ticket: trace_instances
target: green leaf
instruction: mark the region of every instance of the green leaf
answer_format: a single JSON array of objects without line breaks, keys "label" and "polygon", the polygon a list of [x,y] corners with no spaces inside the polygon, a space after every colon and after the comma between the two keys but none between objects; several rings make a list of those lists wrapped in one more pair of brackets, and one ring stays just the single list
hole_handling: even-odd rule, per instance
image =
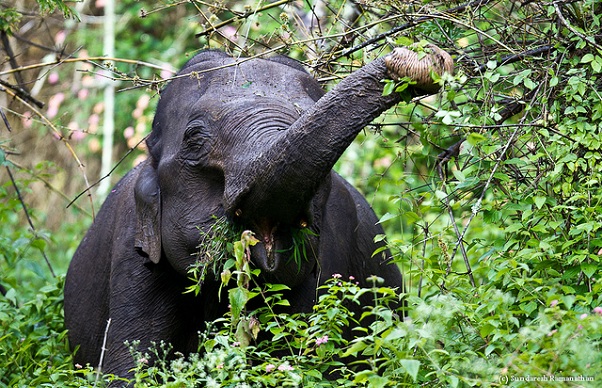
[{"label": "green leaf", "polygon": [[403,217],[406,223],[411,224],[421,220],[422,219],[417,213],[410,211],[403,213]]},{"label": "green leaf", "polygon": [[267,289],[271,292],[276,292],[286,290],[290,290],[290,287],[287,286],[283,284],[266,284]]},{"label": "green leaf", "polygon": [[587,54],[583,56],[580,62],[581,63],[588,63],[593,61],[594,59],[594,55],[590,53],[587,53]]},{"label": "green leaf", "polygon": [[364,350],[367,346],[367,344],[360,340],[360,341],[355,342],[352,346],[348,348],[342,356],[344,359],[344,357],[355,356],[360,352]]},{"label": "green leaf", "polygon": [[591,62],[591,66],[593,71],[597,73],[599,73],[602,69],[602,57],[598,56],[596,56],[595,60]]},{"label": "green leaf", "polygon": [[389,220],[397,218],[398,216],[397,214],[387,213],[386,213],[379,219],[378,223],[382,223],[381,224]]},{"label": "green leaf", "polygon": [[538,85],[529,78],[525,78],[523,82],[524,86],[531,90],[535,89],[537,86]]},{"label": "green leaf", "polygon": [[41,238],[37,238],[33,240],[31,244],[32,246],[33,247],[41,251],[43,251],[44,250],[46,246],[46,241],[43,239]]},{"label": "green leaf", "polygon": [[17,301],[16,296],[17,296],[16,292],[14,288],[10,288],[6,293],[6,294],[4,297],[11,302],[15,306],[17,306]]},{"label": "green leaf", "polygon": [[474,146],[475,145],[488,139],[484,136],[478,133],[473,132],[469,134],[468,134],[466,138],[466,139],[469,143],[470,144]]},{"label": "green leaf", "polygon": [[249,292],[246,288],[238,287],[229,290],[229,300],[231,308],[232,315],[234,320],[237,320],[240,316],[246,304],[249,299]]},{"label": "green leaf", "polygon": [[399,360],[399,361],[402,366],[406,371],[412,378],[415,382],[416,381],[418,373],[420,366],[420,361],[416,360],[408,359],[401,359],[403,360]]},{"label": "green leaf", "polygon": [[391,95],[394,92],[396,87],[396,83],[394,81],[388,80],[384,80],[385,85],[383,89],[382,95],[385,96]]},{"label": "green leaf", "polygon": [[453,169],[452,172],[455,178],[460,182],[464,182],[466,179],[466,178],[462,171],[455,169]]},{"label": "green leaf", "polygon": [[588,263],[581,263],[580,267],[583,272],[588,278],[592,278],[592,277],[596,272],[598,268],[598,264]]},{"label": "green leaf", "polygon": [[510,224],[505,230],[505,233],[513,233],[523,229],[523,225],[520,223],[512,223],[514,224]]},{"label": "green leaf", "polygon": [[533,200],[538,209],[541,209],[545,203],[547,199],[546,197],[537,196],[533,198]]}]

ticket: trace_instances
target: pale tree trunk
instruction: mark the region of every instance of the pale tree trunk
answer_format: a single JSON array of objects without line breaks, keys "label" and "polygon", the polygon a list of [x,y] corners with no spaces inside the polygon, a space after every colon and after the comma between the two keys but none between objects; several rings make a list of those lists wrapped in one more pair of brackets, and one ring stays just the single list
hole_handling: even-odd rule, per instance
[{"label": "pale tree trunk", "polygon": [[[103,129],[103,145],[102,154],[101,177],[108,176],[112,168],[112,164],[114,136],[114,111],[115,89],[114,82],[107,79],[104,90],[104,106]],[[115,32],[115,17],[114,8],[115,4],[114,0],[105,0],[104,11],[104,34],[103,55],[109,58],[114,58]],[[105,198],[111,185],[110,178],[107,178],[101,181],[98,189],[98,193],[101,198]]]}]

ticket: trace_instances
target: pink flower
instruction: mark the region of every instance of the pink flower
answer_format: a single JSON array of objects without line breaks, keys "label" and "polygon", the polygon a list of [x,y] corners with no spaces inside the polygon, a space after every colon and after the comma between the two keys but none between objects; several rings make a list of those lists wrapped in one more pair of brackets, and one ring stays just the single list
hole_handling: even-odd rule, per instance
[{"label": "pink flower", "polygon": [[331,276],[335,279],[338,279],[342,277],[342,275],[338,273],[336,273]]},{"label": "pink flower", "polygon": [[269,373],[273,371],[276,367],[276,366],[272,364],[267,364],[269,365],[266,365],[265,369],[267,373]]},{"label": "pink flower", "polygon": [[317,339],[316,340],[316,346],[319,346],[323,344],[327,343],[329,338],[328,335],[324,335],[324,336]]},{"label": "pink flower", "polygon": [[125,139],[129,139],[133,137],[135,133],[134,128],[131,126],[129,126],[124,130],[123,135]]},{"label": "pink flower", "polygon": [[550,307],[554,307],[558,304],[558,300],[554,299],[556,300],[552,300],[550,303]]},{"label": "pink flower", "polygon": [[61,46],[65,41],[67,36],[65,31],[63,30],[59,30],[61,31],[58,31],[55,37],[55,45],[57,46]]},{"label": "pink flower", "polygon": [[82,365],[78,363],[76,363],[75,366],[76,369],[82,369]]},{"label": "pink flower", "polygon": [[56,84],[59,80],[59,75],[57,72],[53,72],[48,75],[48,82],[51,84]]},{"label": "pink flower", "polygon": [[143,357],[141,357],[138,361],[138,363],[143,364],[148,364],[149,362],[147,358]]},{"label": "pink flower", "polygon": [[32,117],[33,119],[33,114],[30,112],[28,111],[24,113],[22,117],[22,123],[24,128],[29,128],[32,126],[33,122]]},{"label": "pink flower", "polygon": [[582,320],[588,317],[588,314],[586,313],[582,313],[584,314],[581,314],[579,318]]},{"label": "pink flower", "polygon": [[602,315],[602,307],[600,306],[593,308],[593,311],[595,314]]},{"label": "pink flower", "polygon": [[293,367],[287,364],[281,364],[278,368],[279,371],[292,371],[293,369]]},{"label": "pink flower", "polygon": [[549,337],[550,337],[557,332],[557,329],[555,329],[553,330],[546,335]]},{"label": "pink flower", "polygon": [[89,90],[87,89],[81,89],[77,92],[77,96],[79,100],[84,100],[88,97],[89,93]]}]

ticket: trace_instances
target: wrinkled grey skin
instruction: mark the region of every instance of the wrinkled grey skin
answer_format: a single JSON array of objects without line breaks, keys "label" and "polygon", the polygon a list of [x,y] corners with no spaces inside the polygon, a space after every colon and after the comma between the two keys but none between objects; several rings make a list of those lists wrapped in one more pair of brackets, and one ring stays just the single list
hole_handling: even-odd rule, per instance
[{"label": "wrinkled grey skin", "polygon": [[[384,233],[366,200],[352,187],[332,170],[333,165],[363,127],[399,100],[397,95],[382,96],[382,79],[390,77],[382,57],[350,75],[326,96],[316,81],[295,62],[287,58],[255,59],[224,67],[236,61],[220,52],[201,52],[186,64],[179,74],[184,76],[172,81],[161,94],[151,135],[147,141],[150,158],[124,176],[108,197],[75,254],[67,274],[65,289],[65,319],[71,346],[79,348],[74,359],[77,363],[98,366],[107,320],[111,319],[103,365],[103,372],[127,375],[134,363],[123,341],[140,340],[140,349],[148,347],[151,341],[165,340],[184,353],[197,350],[197,332],[203,329],[205,321],[215,320],[227,310],[227,296],[218,301],[218,284],[208,275],[198,298],[182,293],[189,282],[186,277],[187,270],[194,261],[200,237],[198,228],[208,230],[215,216],[226,216],[233,222],[254,232],[260,241],[251,251],[253,264],[261,270],[263,281],[288,284],[293,290],[287,295],[293,311],[310,311],[317,297],[316,287],[337,272],[346,278],[350,275],[363,282],[371,275],[381,276],[387,286],[401,287],[402,281],[398,267],[388,262],[388,251],[371,257],[378,245],[373,242],[374,235]],[[308,259],[299,267],[290,257],[293,231],[308,226],[316,235],[305,234]]]}]

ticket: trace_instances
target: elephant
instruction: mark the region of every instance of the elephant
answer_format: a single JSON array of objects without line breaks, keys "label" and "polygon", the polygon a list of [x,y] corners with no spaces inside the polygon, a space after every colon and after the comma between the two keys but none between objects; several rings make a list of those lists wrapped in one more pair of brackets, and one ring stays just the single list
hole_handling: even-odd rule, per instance
[{"label": "elephant", "polygon": [[[408,95],[395,92],[384,95],[382,79],[412,77],[417,80],[409,85],[414,95],[431,93],[437,89],[428,71],[449,71],[451,58],[435,47],[427,57],[426,81],[411,72],[418,62],[404,59],[412,50],[396,48],[389,56],[381,57],[351,73],[327,94],[298,61],[282,56],[263,58],[235,58],[215,50],[202,51],[191,58],[161,92],[147,144],[148,158],[125,175],[111,191],[75,253],[67,271],[64,293],[65,324],[76,364],[99,366],[103,347],[103,372],[130,377],[134,362],[124,342],[138,340],[141,350],[160,340],[170,343],[174,350],[186,354],[197,350],[199,330],[228,311],[227,298],[219,298],[219,280],[207,275],[198,298],[186,292],[188,269],[196,262],[201,231],[209,232],[219,216],[253,233],[259,242],[249,250],[252,264],[260,270],[260,281],[287,285],[291,312],[310,312],[317,299],[317,288],[335,273],[344,277],[353,276],[365,287],[371,274],[381,278],[385,286],[402,288],[402,273],[385,248],[373,255],[383,245],[374,238],[384,232],[366,199],[332,168],[341,155],[367,124]],[[293,236],[301,234],[307,255],[303,261],[291,260]]]}]

